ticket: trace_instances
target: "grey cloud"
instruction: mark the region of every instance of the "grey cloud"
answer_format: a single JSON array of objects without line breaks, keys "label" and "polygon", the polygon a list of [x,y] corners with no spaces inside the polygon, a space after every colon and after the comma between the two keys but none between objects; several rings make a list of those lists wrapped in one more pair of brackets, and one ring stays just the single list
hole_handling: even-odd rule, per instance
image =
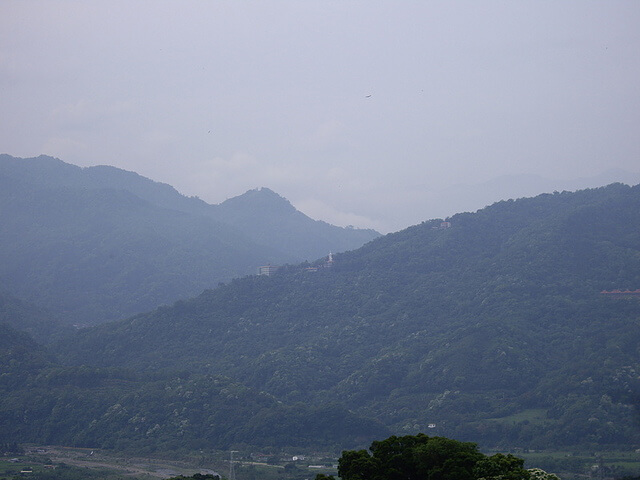
[{"label": "grey cloud", "polygon": [[360,219],[387,231],[449,212],[447,205],[480,205],[479,197],[456,185],[481,185],[498,176],[527,174],[552,179],[594,177],[612,167],[638,173],[640,116],[640,3],[628,1],[596,2],[390,2],[285,1],[265,2],[126,2],[122,1],[52,2],[3,2],[0,6],[0,86],[10,94],[0,96],[0,150],[18,156],[49,154],[80,165],[112,164],[176,186],[185,193],[216,203],[250,188],[266,186],[335,223]]}]

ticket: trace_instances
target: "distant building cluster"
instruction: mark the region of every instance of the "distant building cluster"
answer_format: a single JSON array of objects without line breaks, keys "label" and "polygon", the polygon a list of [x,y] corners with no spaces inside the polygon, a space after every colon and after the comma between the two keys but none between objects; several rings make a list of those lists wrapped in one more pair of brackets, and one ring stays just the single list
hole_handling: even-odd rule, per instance
[{"label": "distant building cluster", "polygon": [[264,265],[266,266],[262,266],[258,267],[257,275],[263,275],[270,276],[274,274],[280,267],[275,265]]},{"label": "distant building cluster", "polygon": [[440,230],[442,229],[446,229],[451,227],[451,222],[445,221],[444,221],[437,225],[432,227],[432,229]]},{"label": "distant building cluster", "polygon": [[[323,263],[318,266],[308,267],[304,269],[306,271],[315,272],[322,268],[330,268],[334,266],[334,261],[332,253],[330,252],[327,258]],[[280,267],[276,265],[267,265],[258,267],[257,272],[258,275],[262,275],[269,276],[273,275]]]},{"label": "distant building cluster", "polygon": [[327,258],[327,260],[319,266],[308,267],[304,269],[306,270],[304,271],[313,272],[317,272],[319,269],[324,268],[329,268],[333,267],[334,263],[333,257],[331,252],[330,252]]},{"label": "distant building cluster", "polygon": [[604,290],[599,293],[605,296],[616,298],[636,297],[640,297],[640,289],[633,290],[620,290],[617,289],[609,291]]}]

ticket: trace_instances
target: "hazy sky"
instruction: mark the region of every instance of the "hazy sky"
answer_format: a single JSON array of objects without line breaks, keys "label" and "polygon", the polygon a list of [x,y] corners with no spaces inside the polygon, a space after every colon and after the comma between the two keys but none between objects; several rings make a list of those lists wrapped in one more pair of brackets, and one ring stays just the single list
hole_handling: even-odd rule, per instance
[{"label": "hazy sky", "polygon": [[426,219],[455,213],[446,191],[466,192],[457,184],[479,184],[504,175],[532,174],[557,179],[595,176],[612,167],[640,173],[640,1],[624,1],[237,1],[14,1],[0,0],[0,152],[23,157],[47,154],[77,165],[111,164],[175,186],[180,192],[214,203],[264,185],[283,195],[307,215],[337,224],[395,230]]}]

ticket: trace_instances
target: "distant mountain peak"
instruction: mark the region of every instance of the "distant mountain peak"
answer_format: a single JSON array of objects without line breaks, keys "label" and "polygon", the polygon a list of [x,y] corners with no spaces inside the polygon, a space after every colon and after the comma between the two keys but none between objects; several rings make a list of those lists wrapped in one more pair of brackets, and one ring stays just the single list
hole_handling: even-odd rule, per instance
[{"label": "distant mountain peak", "polygon": [[267,187],[259,187],[251,190],[249,191],[255,191],[264,193],[268,194],[272,194],[277,196],[281,196],[269,188]]},{"label": "distant mountain peak", "polygon": [[261,187],[249,190],[243,194],[229,199],[219,205],[228,208],[245,208],[249,205],[256,210],[269,209],[276,209],[284,213],[296,212],[295,208],[288,200],[267,187]]},{"label": "distant mountain peak", "polygon": [[267,187],[260,187],[253,189],[249,190],[240,196],[254,196],[258,197],[278,199],[289,203],[288,200],[274,191]]}]

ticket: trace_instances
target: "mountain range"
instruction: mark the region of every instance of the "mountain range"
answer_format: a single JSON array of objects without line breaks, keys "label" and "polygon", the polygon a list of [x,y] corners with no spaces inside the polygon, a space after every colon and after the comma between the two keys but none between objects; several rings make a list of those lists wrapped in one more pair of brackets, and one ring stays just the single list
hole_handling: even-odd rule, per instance
[{"label": "mountain range", "polygon": [[[640,286],[640,186],[613,184],[606,187],[498,202],[479,211],[433,220],[373,240],[358,249],[313,262],[285,266],[271,276],[245,276],[194,297],[126,319],[80,330],[44,349],[8,327],[1,358],[11,367],[1,379],[0,419],[6,427],[4,435],[24,441],[141,449],[231,447],[242,444],[265,447],[302,446],[343,448],[368,444],[374,435],[427,433],[478,442],[484,448],[638,448],[640,444],[639,413],[640,399],[640,298],[634,293]],[[613,289],[629,293],[611,295]]]},{"label": "mountain range", "polygon": [[210,205],[196,198],[183,196],[169,185],[158,183],[134,173],[107,166],[81,168],[47,156],[25,159],[0,154],[0,291],[36,305],[64,324],[88,325],[122,318],[188,297],[236,277],[255,273],[259,265],[311,261],[334,252],[356,248],[379,235],[376,231],[337,227],[310,218],[298,211],[285,199],[267,188],[256,189],[217,205]]}]

